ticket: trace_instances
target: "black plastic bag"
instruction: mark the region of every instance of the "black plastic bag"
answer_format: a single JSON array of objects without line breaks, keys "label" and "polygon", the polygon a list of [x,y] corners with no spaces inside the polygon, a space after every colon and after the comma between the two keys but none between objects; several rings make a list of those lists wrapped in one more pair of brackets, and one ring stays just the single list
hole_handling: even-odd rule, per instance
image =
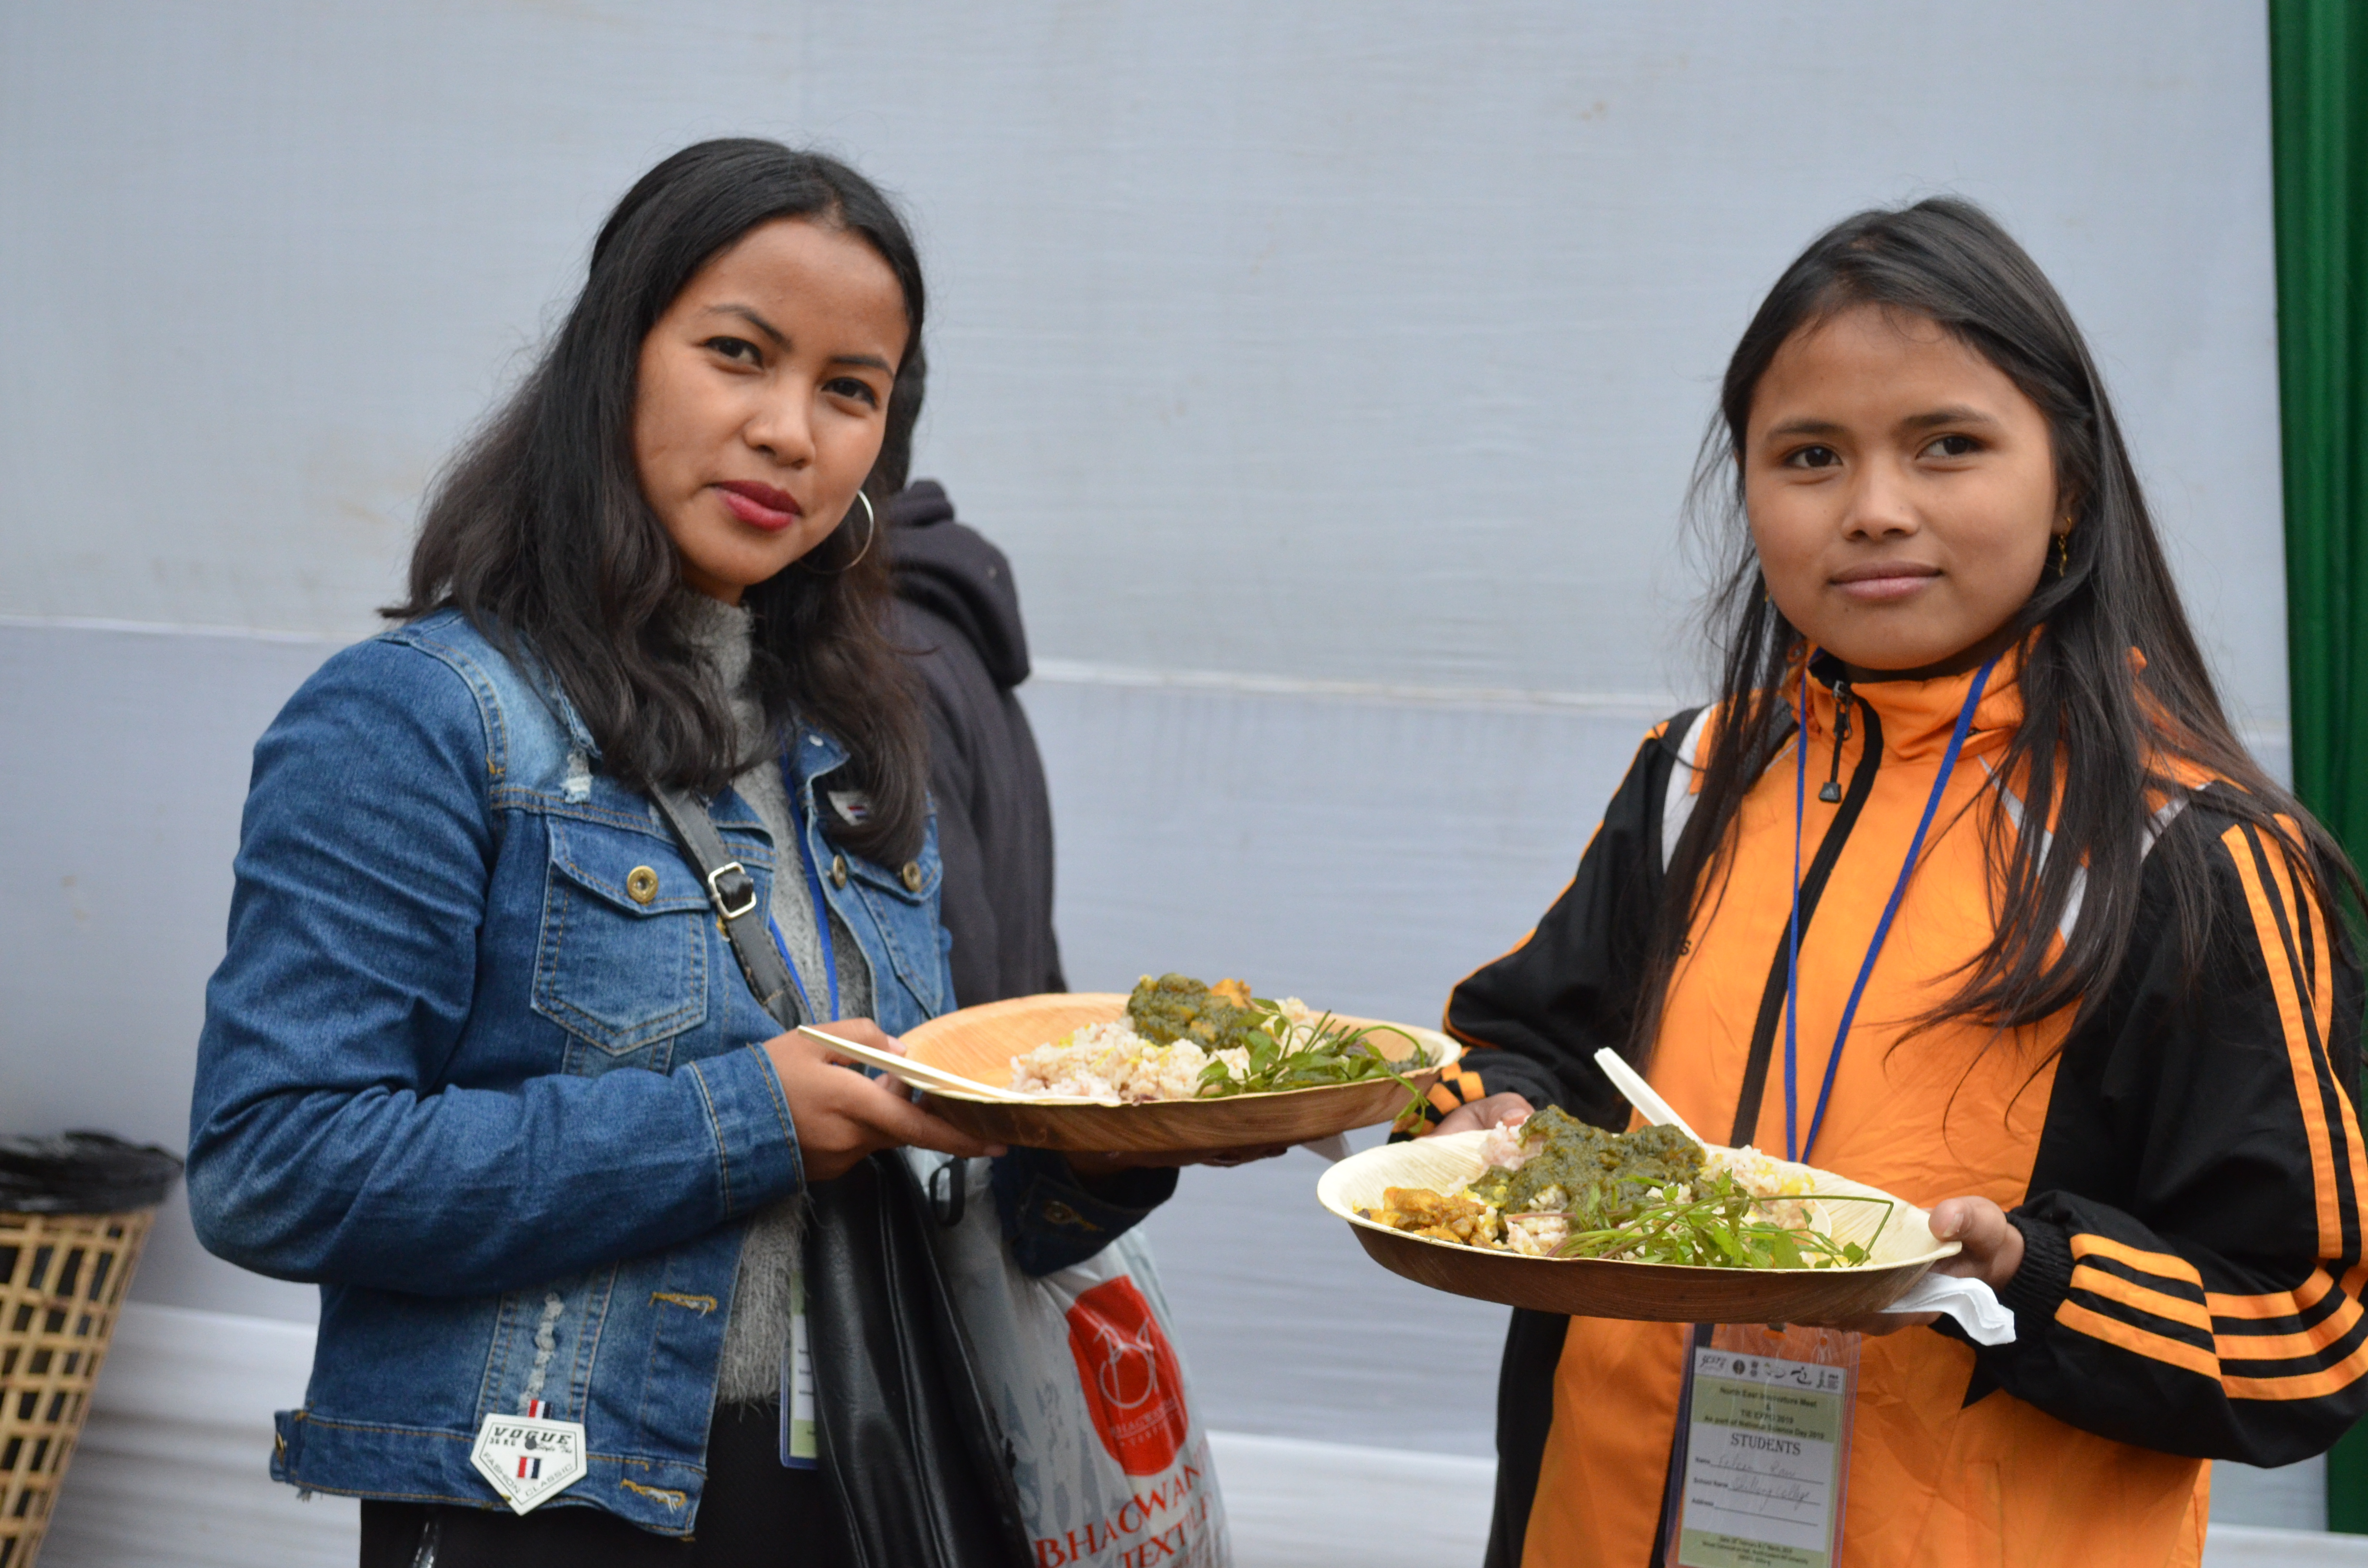
[{"label": "black plastic bag", "polygon": [[0,1211],[43,1213],[110,1213],[153,1207],[161,1202],[183,1167],[183,1159],[161,1147],[134,1145],[108,1133],[72,1131],[49,1138],[0,1137]]},{"label": "black plastic bag", "polygon": [[901,1154],[876,1153],[837,1179],[813,1185],[805,1238],[806,1278],[822,1464],[845,1511],[860,1560],[871,1568],[1028,1568],[1032,1561],[1008,1448],[977,1375],[974,1354],[930,1247],[928,1201]]}]

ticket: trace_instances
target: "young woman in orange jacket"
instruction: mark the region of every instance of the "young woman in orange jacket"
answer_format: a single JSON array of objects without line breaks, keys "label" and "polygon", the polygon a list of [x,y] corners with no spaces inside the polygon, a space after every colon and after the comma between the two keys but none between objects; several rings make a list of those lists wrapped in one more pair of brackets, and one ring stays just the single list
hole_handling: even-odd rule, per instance
[{"label": "young woman in orange jacket", "polygon": [[[1524,941],[1455,989],[1447,1023],[1473,1050],[1433,1102],[1442,1131],[1489,1127],[1551,1102],[1608,1127],[1629,1114],[1590,1058],[1616,1046],[1692,1126],[1874,1184],[1934,1210],[1934,1230],[1964,1248],[1946,1268],[1987,1279],[2016,1316],[2012,1344],[1977,1347],[1944,1318],[1837,1324],[1864,1330],[1841,1560],[1864,1564],[2196,1564],[2214,1457],[2280,1465],[2325,1450],[2368,1403],[2358,1079],[2361,983],[2338,903],[2358,883],[2338,847],[2236,740],[2192,633],[2096,368],[2063,302],[2021,248],[1976,209],[1942,199],[1849,219],[1814,244],[1779,280],[1732,358],[1700,485],[1732,509],[1736,554],[1717,610],[1725,640],[1721,693],[1648,735],[1567,890]],[[1686,1327],[1519,1313],[1501,1375],[1498,1503],[1488,1562],[1640,1567],[1662,1562]]]}]

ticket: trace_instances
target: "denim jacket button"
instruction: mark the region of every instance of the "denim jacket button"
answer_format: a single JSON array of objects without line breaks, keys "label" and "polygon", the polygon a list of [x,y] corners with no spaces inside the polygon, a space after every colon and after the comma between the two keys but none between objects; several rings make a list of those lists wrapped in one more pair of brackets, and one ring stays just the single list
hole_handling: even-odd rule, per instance
[{"label": "denim jacket button", "polygon": [[920,892],[923,883],[923,874],[917,862],[908,861],[903,867],[900,874],[902,881],[908,891],[916,893]]},{"label": "denim jacket button", "polygon": [[654,902],[659,890],[659,880],[653,868],[643,865],[633,868],[626,877],[626,892],[638,903],[646,905]]},{"label": "denim jacket button", "polygon": [[843,855],[835,855],[831,863],[830,875],[833,887],[843,890],[847,885],[848,879],[848,872],[846,859]]}]

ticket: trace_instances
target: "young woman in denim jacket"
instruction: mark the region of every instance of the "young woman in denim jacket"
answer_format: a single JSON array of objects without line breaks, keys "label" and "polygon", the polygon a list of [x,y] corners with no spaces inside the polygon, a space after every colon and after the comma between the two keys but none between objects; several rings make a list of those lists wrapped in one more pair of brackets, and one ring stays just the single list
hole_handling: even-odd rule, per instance
[{"label": "young woman in denim jacket", "polygon": [[[189,1192],[203,1243],[242,1267],[323,1287],[318,1351],[304,1408],[279,1415],[274,1477],[363,1499],[363,1563],[827,1563],[848,1560],[844,1521],[817,1475],[780,1462],[777,1394],[803,1190],[891,1146],[996,1156],[997,1207],[1019,1265],[1041,1273],[1088,1257],[1173,1191],[1174,1173],[985,1147],[777,1025],[754,1000],[700,884],[651,804],[654,783],[698,790],[772,916],[808,1015],[874,1045],[951,1006],[920,715],[881,622],[890,579],[863,493],[921,357],[924,290],[911,239],[891,206],[852,169],[761,141],[699,144],[660,164],[628,194],[598,236],[585,289],[542,362],[448,472],[429,503],[396,629],[331,658],[258,743],[223,963],[211,983],[192,1119]],[[536,1512],[515,1518],[471,1460],[486,1418],[533,1414],[584,1425],[588,1473]]]}]

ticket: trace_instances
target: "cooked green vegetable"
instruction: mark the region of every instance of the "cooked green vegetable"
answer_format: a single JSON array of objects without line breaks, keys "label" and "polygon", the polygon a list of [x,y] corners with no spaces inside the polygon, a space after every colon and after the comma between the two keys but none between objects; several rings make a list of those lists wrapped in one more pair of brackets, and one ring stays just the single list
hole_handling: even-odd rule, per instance
[{"label": "cooked green vegetable", "polygon": [[1789,1224],[1759,1212],[1805,1201],[1798,1197],[1768,1199],[1754,1195],[1729,1171],[1703,1175],[1704,1150],[1674,1127],[1650,1127],[1624,1134],[1605,1133],[1549,1105],[1523,1125],[1523,1144],[1531,1151],[1518,1170],[1494,1167],[1466,1187],[1467,1194],[1508,1215],[1560,1214],[1570,1225],[1554,1256],[1732,1267],[1795,1268],[1850,1266],[1866,1262],[1890,1217],[1889,1200],[1839,1194],[1819,1194],[1815,1202],[1882,1202],[1887,1212],[1867,1244],[1840,1243],[1804,1222]]},{"label": "cooked green vegetable", "polygon": [[[1158,1044],[1190,1040],[1214,1057],[1224,1051],[1242,1051],[1238,1060],[1212,1060],[1201,1073],[1198,1095],[1204,1098],[1386,1079],[1395,1080],[1412,1095],[1418,1093],[1404,1074],[1433,1065],[1428,1050],[1410,1036],[1385,1026],[1349,1027],[1328,1014],[1298,1018],[1278,1003],[1247,995],[1247,987],[1229,980],[1214,989],[1173,972],[1156,981],[1145,976],[1130,997],[1127,1011],[1135,1032]],[[1405,1040],[1408,1049],[1404,1056],[1391,1056],[1379,1042],[1386,1035]]]},{"label": "cooked green vegetable", "polygon": [[[1639,1207],[1652,1189],[1691,1182],[1701,1170],[1704,1156],[1701,1146],[1673,1127],[1650,1127],[1628,1134],[1612,1134],[1577,1120],[1555,1106],[1540,1109],[1523,1127],[1524,1144],[1544,1140],[1518,1170],[1493,1169],[1469,1186],[1471,1194],[1508,1213],[1567,1207],[1575,1227],[1616,1224]],[[1566,1203],[1538,1201],[1558,1187]]]},{"label": "cooked green vegetable", "polygon": [[[1155,1043],[1166,1045],[1188,1039],[1208,1051],[1246,1047],[1249,1042],[1247,1037],[1259,1028],[1257,1011],[1236,999],[1236,993],[1221,993],[1182,974],[1169,973],[1155,981],[1146,975],[1136,985],[1127,1003],[1127,1015],[1137,1034]],[[1238,994],[1246,996],[1247,987],[1238,987]]]}]

